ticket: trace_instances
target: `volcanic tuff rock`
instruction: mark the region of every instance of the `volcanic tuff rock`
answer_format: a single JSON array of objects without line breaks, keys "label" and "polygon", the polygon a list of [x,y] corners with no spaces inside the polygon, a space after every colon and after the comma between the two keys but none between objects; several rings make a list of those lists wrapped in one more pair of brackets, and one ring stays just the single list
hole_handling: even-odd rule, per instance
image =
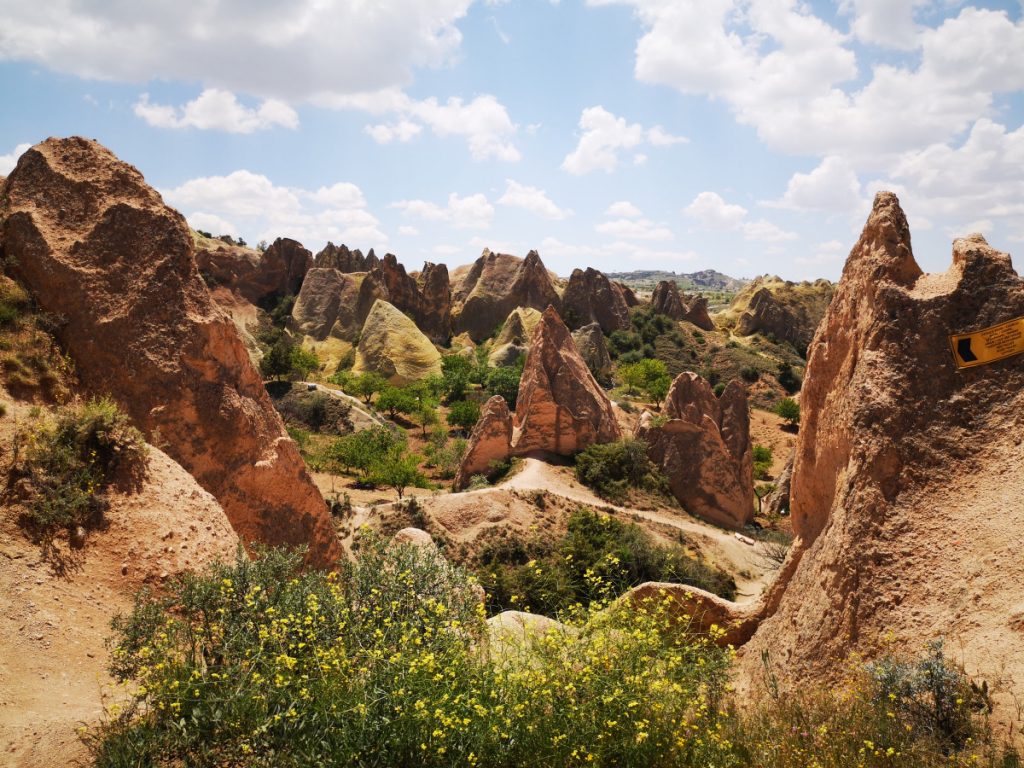
[{"label": "volcanic tuff rock", "polygon": [[471,433],[467,449],[454,481],[456,488],[463,488],[468,485],[474,475],[488,475],[493,472],[492,463],[506,460],[510,455],[512,435],[512,416],[503,397],[495,395],[486,402],[481,412],[481,416]]},{"label": "volcanic tuff rock", "polygon": [[661,412],[669,419],[659,426],[648,412],[642,417],[637,436],[647,442],[649,458],[664,470],[673,493],[687,511],[726,527],[740,528],[753,518],[752,448],[749,433],[749,418],[746,391],[738,381],[732,381],[717,399],[708,382],[693,372],[683,372],[673,382]]},{"label": "volcanic tuff rock", "polygon": [[954,365],[947,334],[981,329],[1024,315],[1024,283],[1014,270],[1008,255],[991,248],[979,234],[954,241],[952,266],[943,274],[923,274],[913,257],[909,228],[896,196],[883,191],[879,195],[812,343],[801,401],[801,422],[791,488],[795,572],[775,586],[767,606],[774,615],[762,624],[745,652],[740,666],[746,680],[758,680],[762,651],[779,660],[784,688],[836,675],[837,662],[855,651],[869,659],[897,648],[915,649],[936,636],[952,639],[946,651],[963,661],[969,674],[1007,682],[994,696],[996,720],[1005,724],[1016,717],[1011,700],[1024,694],[1024,603],[1019,586],[1024,582],[1024,509],[1019,501],[1024,482],[1024,355],[960,371]]},{"label": "volcanic tuff rock", "polygon": [[321,342],[329,336],[355,343],[374,304],[380,298],[386,299],[387,294],[372,273],[345,273],[333,268],[315,268],[308,271],[292,311],[292,320],[299,331]]},{"label": "volcanic tuff rock", "polygon": [[627,330],[631,326],[628,306],[620,288],[609,280],[604,274],[591,268],[584,270],[576,269],[572,272],[567,286],[562,296],[561,315],[570,329],[576,329],[594,322],[599,324],[603,332],[609,334],[616,330]]},{"label": "volcanic tuff rock", "polygon": [[579,353],[590,370],[598,379],[607,379],[611,376],[612,368],[612,363],[605,339],[599,324],[595,322],[585,326],[573,332],[572,337]]},{"label": "volcanic tuff rock", "polygon": [[346,245],[335,246],[332,242],[328,242],[324,249],[315,256],[314,266],[321,268],[333,268],[345,273],[358,272],[368,272],[379,266],[380,262],[372,249],[364,256],[359,249],[349,250]]},{"label": "volcanic tuff rock", "polygon": [[714,330],[715,326],[707,311],[707,299],[698,295],[692,297],[680,294],[677,284],[673,281],[660,281],[652,294],[651,303],[654,311],[677,320],[685,320],[705,330]]},{"label": "volcanic tuff rock", "polygon": [[534,330],[519,388],[510,442],[503,446],[498,436],[504,432],[503,410],[493,399],[488,403],[489,415],[487,421],[482,417],[472,435],[458,475],[456,487],[464,487],[477,467],[488,467],[492,461],[537,451],[569,456],[595,443],[611,442],[621,438],[621,433],[610,402],[580,356],[569,332],[553,307],[548,306]]},{"label": "volcanic tuff rock", "polygon": [[513,310],[506,319],[501,330],[496,338],[488,359],[489,364],[493,366],[506,366],[515,364],[517,360],[528,352],[528,347],[533,331],[540,320],[542,314],[535,309],[519,307]]},{"label": "volcanic tuff rock", "polygon": [[215,307],[195,265],[192,236],[182,216],[166,206],[138,171],[95,142],[75,138],[47,140],[25,153],[7,181],[2,217],[2,243],[7,255],[16,259],[19,276],[35,293],[43,309],[66,319],[59,334],[83,385],[93,393],[111,395],[147,435],[158,429],[166,451],[216,497],[242,539],[273,544],[308,544],[312,562],[327,566],[341,554],[339,544],[322,498],[277,415],[231,321]]},{"label": "volcanic tuff rock", "polygon": [[419,282],[409,275],[394,255],[389,253],[371,273],[384,289],[386,299],[400,310],[411,315],[422,332],[434,341],[445,344],[451,337],[451,293],[446,265],[425,264]]},{"label": "volcanic tuff rock", "polygon": [[515,307],[530,307],[543,311],[548,305],[559,307],[560,300],[551,276],[544,267],[536,251],[531,251],[525,259],[505,254],[497,254],[485,249],[483,253],[452,287],[454,333],[468,332],[474,342],[479,343],[490,335]]},{"label": "volcanic tuff rock", "polygon": [[307,271],[313,264],[312,254],[296,241],[285,238],[279,238],[262,253],[246,247],[229,245],[217,239],[203,241],[204,246],[196,249],[196,263],[204,278],[213,283],[210,287],[221,284],[234,291],[253,304],[259,304],[298,293]]},{"label": "volcanic tuff rock", "polygon": [[777,516],[784,512],[788,513],[790,509],[790,501],[794,456],[791,456],[784,468],[775,481],[775,489],[763,499],[763,513],[770,516]]},{"label": "volcanic tuff rock", "polygon": [[738,335],[750,335],[757,332],[774,335],[778,339],[791,342],[801,351],[809,344],[820,321],[832,298],[834,287],[829,281],[822,279],[811,282],[795,283],[767,275],[757,278],[735,297],[730,307],[721,316],[725,324],[733,324]]},{"label": "volcanic tuff rock", "polygon": [[614,285],[618,287],[628,307],[632,307],[637,306],[641,303],[639,299],[632,288],[624,283],[618,281],[614,281]]},{"label": "volcanic tuff rock", "polygon": [[415,323],[398,309],[383,299],[378,299],[373,305],[360,334],[353,371],[358,374],[373,372],[379,373],[397,387],[434,374],[441,375],[440,355],[436,349],[417,327]]}]

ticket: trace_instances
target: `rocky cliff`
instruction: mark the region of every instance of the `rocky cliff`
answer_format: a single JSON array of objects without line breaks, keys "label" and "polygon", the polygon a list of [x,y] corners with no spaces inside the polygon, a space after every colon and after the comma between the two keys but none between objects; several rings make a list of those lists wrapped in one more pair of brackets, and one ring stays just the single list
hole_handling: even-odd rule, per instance
[{"label": "rocky cliff", "polygon": [[812,282],[797,283],[766,275],[755,279],[736,296],[729,308],[716,317],[722,325],[733,328],[736,333],[743,336],[759,333],[773,336],[782,341],[790,341],[801,353],[810,342],[832,298],[834,287],[829,281],[823,279]]},{"label": "rocky cliff", "polygon": [[358,272],[367,272],[379,266],[380,262],[372,248],[365,256],[359,249],[351,250],[345,245],[335,246],[332,242],[328,242],[324,249],[317,254],[314,261],[314,266],[320,268],[333,268],[345,273]]},{"label": "rocky cliff", "polygon": [[381,374],[393,384],[399,386],[433,375],[441,375],[440,354],[411,319],[387,301],[379,298],[373,305],[360,334],[353,371],[358,374],[373,372]]},{"label": "rocky cliff", "polygon": [[677,320],[684,320],[691,323],[704,330],[715,330],[715,325],[708,314],[707,305],[707,299],[701,296],[688,296],[679,292],[677,284],[673,281],[660,281],[652,293],[651,304],[654,311]]},{"label": "rocky cliff", "polygon": [[591,268],[573,270],[562,297],[561,314],[568,327],[573,330],[597,322],[604,333],[609,334],[616,330],[628,330],[631,324],[628,305],[622,290],[618,285],[612,282],[602,273]]},{"label": "rocky cliff", "polygon": [[287,295],[294,295],[298,293],[307,272],[313,265],[313,255],[296,241],[286,238],[279,238],[262,253],[253,249],[235,245],[230,245],[218,240],[204,239],[202,247],[196,248],[196,260],[198,268],[211,287],[223,286],[235,292],[253,304],[265,305]]},{"label": "rocky cliff", "polygon": [[34,292],[42,308],[64,320],[58,334],[88,392],[111,395],[147,435],[158,434],[168,453],[217,498],[241,539],[272,544],[309,545],[312,562],[328,566],[341,552],[323,500],[273,407],[230,319],[215,306],[196,266],[192,237],[182,216],[166,206],[140,173],[94,141],[75,138],[46,140],[25,153],[7,180],[0,235],[6,255],[16,261],[18,276]]}]

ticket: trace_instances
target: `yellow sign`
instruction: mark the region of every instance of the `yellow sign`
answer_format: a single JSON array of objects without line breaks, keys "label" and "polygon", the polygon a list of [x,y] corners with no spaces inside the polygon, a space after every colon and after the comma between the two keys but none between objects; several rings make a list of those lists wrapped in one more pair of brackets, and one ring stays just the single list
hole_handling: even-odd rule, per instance
[{"label": "yellow sign", "polygon": [[949,335],[949,342],[957,368],[969,368],[1001,360],[1024,352],[1024,316],[977,332]]}]

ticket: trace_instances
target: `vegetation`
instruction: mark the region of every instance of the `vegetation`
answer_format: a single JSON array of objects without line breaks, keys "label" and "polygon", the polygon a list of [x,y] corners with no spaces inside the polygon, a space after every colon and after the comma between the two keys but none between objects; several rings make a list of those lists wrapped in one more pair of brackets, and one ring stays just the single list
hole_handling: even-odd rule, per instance
[{"label": "vegetation", "polygon": [[663,597],[625,610],[605,610],[605,601],[573,613],[570,626],[510,633],[491,643],[481,643],[487,630],[471,578],[431,550],[365,538],[354,562],[340,562],[338,574],[300,570],[300,553],[266,552],[175,581],[159,596],[142,591],[131,614],[115,619],[111,672],[127,685],[129,701],[86,737],[98,768],[196,766],[298,767],[303,766],[578,766],[792,768],[1020,766],[1014,753],[998,754],[984,720],[987,689],[977,688],[932,645],[921,659],[888,660],[851,668],[844,683],[826,689],[805,688],[781,696],[768,656],[765,660],[767,699],[741,713],[732,706],[727,684],[732,651],[716,646],[717,636],[684,632]]},{"label": "vegetation", "polygon": [[381,485],[393,488],[401,500],[407,487],[429,487],[426,476],[418,469],[423,457],[408,451],[406,434],[398,428],[375,426],[341,437],[326,449],[323,464],[325,470],[355,472],[359,486],[370,487]]},{"label": "vegetation", "polygon": [[144,478],[147,461],[147,448],[144,438],[112,401],[101,399],[61,410],[53,423],[44,422],[16,437],[16,452],[8,479],[8,493],[16,487],[23,490],[18,495],[24,497],[22,521],[32,534],[47,547],[61,530],[72,533],[78,526],[87,529],[101,526],[107,505],[106,492],[115,483],[130,489]]},{"label": "vegetation", "polygon": [[442,367],[443,394],[446,402],[450,403],[463,400],[471,382],[470,380],[474,370],[473,362],[464,356],[456,354],[450,354],[442,357],[441,363]]},{"label": "vegetation", "polygon": [[648,459],[646,443],[641,440],[627,438],[610,443],[591,445],[575,457],[575,472],[578,480],[592,489],[601,497],[616,503],[627,501],[630,489],[645,489],[664,492],[666,480],[657,467]]},{"label": "vegetation", "polygon": [[516,406],[519,386],[523,370],[524,360],[522,356],[516,365],[494,368],[488,371],[485,381],[485,388],[490,395],[499,395],[504,398],[510,410],[514,410]]},{"label": "vegetation", "polygon": [[274,405],[287,425],[292,426],[298,425],[313,432],[329,434],[343,434],[351,431],[352,427],[349,417],[351,406],[348,402],[329,395],[319,390],[309,391],[304,388],[298,389],[299,385],[286,385],[287,389],[281,396],[274,396]]},{"label": "vegetation", "polygon": [[479,404],[472,401],[465,400],[451,403],[447,417],[448,424],[454,428],[460,429],[464,434],[468,434],[479,420],[481,411]]},{"label": "vegetation", "polygon": [[260,360],[259,365],[261,373],[264,378],[279,381],[283,379],[304,379],[312,372],[319,369],[320,362],[315,353],[304,349],[295,343],[288,337],[282,334],[269,349]]},{"label": "vegetation", "polygon": [[772,448],[755,443],[752,450],[753,470],[753,476],[755,480],[763,480],[769,477],[771,467],[773,459]]},{"label": "vegetation", "polygon": [[786,421],[788,425],[795,427],[799,425],[800,419],[800,408],[798,403],[791,398],[782,398],[776,407],[775,412],[777,415]]},{"label": "vegetation", "polygon": [[61,318],[39,312],[27,291],[10,278],[0,273],[0,379],[11,394],[27,399],[39,397],[51,402],[65,402],[70,394],[70,382],[73,372],[70,360],[64,356],[55,340],[53,333],[60,326]]},{"label": "vegetation", "polygon": [[637,388],[641,389],[650,396],[653,400],[660,401],[667,395],[671,382],[666,366],[662,361],[654,359],[644,359],[635,363],[620,365],[617,373],[628,389],[629,394],[634,394]]},{"label": "vegetation", "polygon": [[646,581],[667,581],[697,586],[730,599],[735,598],[736,584],[730,576],[688,555],[682,547],[666,547],[655,544],[647,533],[637,525],[581,508],[570,514],[566,536],[554,542],[547,534],[524,541],[507,537],[496,537],[484,547],[473,566],[486,590],[488,612],[495,613],[510,609],[524,610],[560,618],[586,607],[616,598],[630,588]]}]

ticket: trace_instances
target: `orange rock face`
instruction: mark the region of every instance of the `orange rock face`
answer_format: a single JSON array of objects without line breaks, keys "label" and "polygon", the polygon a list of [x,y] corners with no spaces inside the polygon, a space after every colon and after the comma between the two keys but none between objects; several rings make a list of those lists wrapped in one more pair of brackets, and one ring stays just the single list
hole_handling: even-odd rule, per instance
[{"label": "orange rock face", "polygon": [[650,413],[644,413],[636,435],[647,442],[649,456],[666,474],[673,493],[688,512],[729,528],[740,528],[753,518],[752,448],[749,433],[749,419],[746,392],[738,381],[731,382],[719,398],[715,397],[708,382],[693,372],[684,372],[674,379],[662,411],[669,420],[657,425]]},{"label": "orange rock face", "polygon": [[447,266],[425,262],[419,281],[408,275],[395,256],[389,252],[372,272],[377,281],[384,289],[387,300],[399,309],[410,314],[422,332],[433,341],[441,343],[447,342],[451,336],[451,294]]},{"label": "orange rock face", "polygon": [[512,434],[512,417],[503,397],[495,395],[488,400],[481,411],[481,416],[471,434],[468,447],[455,479],[455,488],[462,488],[466,487],[474,475],[488,475],[491,471],[492,462],[503,461],[509,457]]},{"label": "orange rock face", "polygon": [[297,294],[309,269],[313,263],[312,254],[296,241],[285,238],[279,238],[261,254],[254,249],[212,241],[208,247],[196,250],[196,260],[199,270],[216,285],[229,288],[253,304],[260,304],[289,295]]},{"label": "orange rock face", "polygon": [[929,639],[947,637],[947,653],[964,663],[969,674],[1008,682],[994,697],[996,721],[1005,725],[1018,717],[1012,701],[1024,695],[1024,557],[1024,510],[1019,499],[1024,482],[1024,355],[960,371],[954,365],[947,334],[976,331],[1024,315],[1024,283],[1014,271],[1009,256],[990,247],[979,234],[954,241],[952,265],[943,274],[923,274],[913,257],[909,228],[896,196],[880,192],[812,343],[801,401],[801,423],[791,487],[796,567],[792,579],[781,581],[769,606],[774,615],[762,624],[744,653],[741,670],[749,681],[758,679],[761,652],[768,651],[792,687],[814,679],[830,679],[851,651],[870,658],[897,650],[917,651]]},{"label": "orange rock face", "polygon": [[521,455],[534,451],[543,451],[570,456],[592,444],[611,442],[622,437],[608,397],[596,381],[578,352],[567,328],[553,308],[548,306],[534,331],[519,388],[512,444],[512,454]]},{"label": "orange rock face", "polygon": [[677,320],[685,320],[705,330],[714,330],[715,326],[707,310],[707,299],[701,296],[690,297],[680,293],[676,282],[667,280],[659,282],[652,294],[651,303],[655,311]]},{"label": "orange rock face", "polygon": [[328,566],[340,556],[340,547],[323,501],[274,409],[230,319],[215,307],[196,267],[191,236],[182,215],[167,207],[137,171],[95,142],[75,138],[48,140],[28,151],[8,178],[3,215],[2,244],[7,255],[17,260],[19,276],[34,292],[44,310],[66,319],[59,334],[85,387],[95,394],[110,394],[140,427],[217,498],[241,539],[272,544],[309,545],[311,563]]}]

